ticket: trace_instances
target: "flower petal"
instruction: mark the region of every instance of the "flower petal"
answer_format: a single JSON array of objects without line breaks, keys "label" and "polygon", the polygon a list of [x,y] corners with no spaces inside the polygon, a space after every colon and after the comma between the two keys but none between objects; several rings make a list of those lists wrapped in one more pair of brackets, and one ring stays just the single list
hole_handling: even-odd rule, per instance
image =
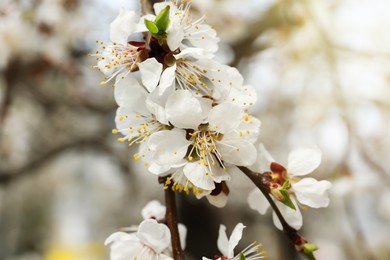
[{"label": "flower petal", "polygon": [[299,176],[306,175],[310,173],[316,169],[319,165],[321,161],[321,151],[317,148],[301,148],[294,150],[289,154],[288,159],[288,164],[287,169],[289,174],[292,175]]},{"label": "flower petal", "polygon": [[252,116],[246,114],[245,116],[244,114],[244,120],[242,120],[240,124],[236,129],[236,131],[240,137],[242,137],[252,143],[255,143],[259,137],[261,124],[260,120]]},{"label": "flower petal", "polygon": [[163,95],[163,93],[165,93],[167,89],[173,88],[174,90],[175,79],[176,63],[175,65],[164,70],[161,76],[159,85],[158,87],[159,91],[159,95]]},{"label": "flower petal", "polygon": [[184,38],[184,31],[181,25],[180,19],[171,19],[170,25],[169,26],[167,30],[168,35],[167,36],[167,43],[171,51],[174,51],[179,48],[181,43]]},{"label": "flower petal", "polygon": [[139,70],[141,75],[141,79],[143,84],[147,89],[151,93],[157,86],[160,79],[163,67],[164,66],[160,63],[154,58],[150,58],[138,64]]},{"label": "flower petal", "polygon": [[187,48],[183,50],[178,54],[174,55],[175,59],[177,59],[194,58],[196,59],[205,58],[204,49],[202,48]]},{"label": "flower petal", "polygon": [[299,202],[313,208],[327,207],[329,204],[329,199],[327,191],[331,188],[331,183],[325,180],[319,181],[313,178],[305,178],[297,182],[291,184],[297,198]]},{"label": "flower petal", "polygon": [[[291,199],[294,204],[296,208],[296,210],[293,209],[285,205],[278,201],[274,200],[282,215],[289,225],[294,228],[298,230],[302,227],[303,223],[303,220],[302,215],[296,202],[292,197]],[[280,222],[275,213],[273,213],[273,220],[275,225],[279,230],[283,230],[283,228]]]},{"label": "flower petal", "polygon": [[187,230],[186,226],[183,224],[179,223],[178,226],[179,235],[182,249],[184,250],[186,247]]},{"label": "flower petal", "polygon": [[140,223],[138,230],[137,235],[141,242],[152,249],[158,254],[160,253],[170,245],[171,241],[171,236],[169,228],[164,224],[159,224],[156,220],[148,219]]},{"label": "flower petal", "polygon": [[237,137],[233,136],[233,138],[228,135],[224,135],[221,141],[216,141],[217,150],[221,155],[223,161],[230,163],[234,165],[243,166],[249,166],[255,163],[257,157],[257,153],[256,149],[253,144],[242,138]]},{"label": "flower petal", "polygon": [[135,29],[135,19],[136,15],[134,11],[130,11],[125,9],[126,8],[121,8],[119,14],[115,19],[110,25],[110,39],[112,42],[126,46],[128,37]]},{"label": "flower petal", "polygon": [[257,94],[254,88],[248,85],[243,86],[239,85],[241,86],[232,86],[230,89],[228,97],[226,99],[231,102],[236,104],[244,108],[247,108],[255,104],[257,100]]},{"label": "flower petal", "polygon": [[156,200],[152,200],[142,209],[141,214],[144,220],[148,219],[153,218],[157,220],[161,220],[165,218],[166,208],[166,207]]},{"label": "flower petal", "polygon": [[216,187],[215,186],[214,182],[209,173],[206,173],[205,166],[196,162],[192,163],[190,163],[186,164],[183,170],[183,171],[185,175],[191,183],[193,183],[195,186],[205,190],[212,190]]},{"label": "flower petal", "polygon": [[219,250],[222,254],[224,256],[228,256],[229,254],[229,241],[226,232],[226,226],[221,224],[219,229],[219,233],[218,237],[217,244]]},{"label": "flower petal", "polygon": [[144,247],[140,242],[135,233],[128,234],[123,232],[116,232],[111,235],[106,239],[105,244],[110,246],[110,259],[115,260],[132,259],[138,255],[138,254]]},{"label": "flower petal", "polygon": [[217,195],[207,195],[206,197],[210,204],[219,208],[222,208],[226,206],[228,200],[228,196],[223,192],[221,192]]},{"label": "flower petal", "polygon": [[238,243],[241,239],[243,230],[245,227],[242,223],[238,223],[235,227],[229,239],[229,253],[228,257],[231,258],[235,257],[234,256],[234,249],[237,245]]},{"label": "flower petal", "polygon": [[260,143],[257,147],[257,158],[254,164],[248,167],[253,171],[258,172],[264,173],[262,172],[270,171],[270,167],[271,163],[275,161],[272,157],[268,151],[262,143]]},{"label": "flower petal", "polygon": [[186,33],[186,37],[193,46],[203,48],[207,53],[211,53],[211,54],[215,53],[218,49],[218,45],[219,39],[215,30],[211,28],[211,26],[207,24],[199,24],[201,25],[193,26],[193,25],[187,29],[188,33]]},{"label": "flower petal", "polygon": [[208,107],[205,112],[201,102],[202,99],[194,97],[190,91],[186,90],[178,90],[169,96],[166,105],[166,111],[167,119],[175,126],[180,128],[191,129],[197,129],[200,124],[203,123],[207,115],[207,112],[211,109],[211,99],[208,103]]},{"label": "flower petal", "polygon": [[183,159],[187,152],[187,148],[192,143],[186,139],[186,131],[179,129],[175,129],[173,130],[165,130],[154,133],[149,137],[148,146],[153,153],[154,151],[153,158],[158,164],[165,165],[171,165],[179,163]]},{"label": "flower petal", "polygon": [[[147,94],[136,79],[130,75],[123,77],[120,74],[116,79],[114,91],[114,95],[116,103],[120,106],[131,105],[136,107],[139,106],[143,106],[144,101]],[[133,103],[136,102],[136,104]]]},{"label": "flower petal", "polygon": [[244,114],[243,110],[238,106],[231,103],[223,103],[212,108],[208,116],[209,128],[220,133],[226,133],[237,128],[241,122]]},{"label": "flower petal", "polygon": [[251,209],[256,210],[261,214],[264,215],[270,207],[269,203],[265,197],[261,192],[259,189],[255,188],[249,194],[247,201]]}]

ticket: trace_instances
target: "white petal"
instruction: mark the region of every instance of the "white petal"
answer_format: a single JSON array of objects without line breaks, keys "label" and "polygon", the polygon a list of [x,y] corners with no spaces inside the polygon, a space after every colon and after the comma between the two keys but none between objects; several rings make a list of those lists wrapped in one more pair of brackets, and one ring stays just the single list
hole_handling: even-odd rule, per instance
[{"label": "white petal", "polygon": [[116,80],[114,91],[114,95],[116,102],[119,106],[130,105],[128,104],[132,105],[135,101],[137,104],[141,104],[145,98],[147,94],[142,88],[137,80],[129,74],[123,78],[120,74]]},{"label": "white petal", "polygon": [[257,147],[257,158],[254,164],[248,167],[253,171],[263,173],[263,172],[270,171],[270,167],[271,163],[275,161],[268,151],[262,143],[260,143]]},{"label": "white petal", "polygon": [[[236,68],[225,65],[217,64],[217,63],[213,65],[219,69],[217,70],[210,70],[211,74],[212,77],[215,78],[214,84],[216,88],[223,92],[223,95],[220,97],[224,100],[229,97],[229,93],[233,88],[237,89],[241,89],[244,81],[242,76],[238,70]],[[199,61],[199,63],[203,62],[205,61]],[[233,101],[231,98],[229,101]],[[240,107],[243,105],[239,105]]]},{"label": "white petal", "polygon": [[207,24],[201,24],[195,27],[192,27],[189,33],[192,36],[186,35],[186,36],[192,45],[196,47],[200,47],[204,49],[206,52],[211,53],[215,53],[218,49],[218,45],[219,39],[215,30],[211,28],[211,26]]},{"label": "white petal", "polygon": [[117,232],[108,237],[104,244],[110,246],[110,260],[117,260],[132,259],[138,255],[138,254],[144,247],[140,242],[135,233],[129,234],[122,232]]},{"label": "white petal", "polygon": [[215,186],[214,182],[210,175],[210,173],[205,173],[208,169],[204,166],[203,165],[196,162],[192,163],[189,163],[184,167],[183,171],[188,180],[192,182],[195,186],[205,190],[212,190],[216,187]]},{"label": "white petal", "polygon": [[288,163],[287,170],[290,175],[300,176],[308,174],[315,170],[319,165],[321,161],[321,151],[317,148],[301,148],[294,150],[289,154],[288,159]]},{"label": "white petal", "polygon": [[186,226],[183,224],[179,223],[178,225],[178,229],[179,233],[181,246],[183,250],[186,248],[186,244],[187,230]]},{"label": "white petal", "polygon": [[187,152],[187,148],[192,143],[186,139],[186,131],[179,129],[175,129],[173,130],[165,130],[154,133],[149,137],[148,146],[150,150],[154,152],[153,158],[158,164],[165,165],[171,165],[179,163],[185,156]]},{"label": "white petal", "polygon": [[184,31],[180,23],[180,20],[178,19],[171,19],[171,22],[167,30],[168,35],[167,36],[167,43],[171,51],[174,51],[179,48],[182,41],[184,37]]},{"label": "white petal", "polygon": [[[115,119],[116,127],[120,133],[124,135],[126,139],[130,137],[134,137],[139,135],[140,134],[136,131],[141,128],[141,125],[146,123],[148,118],[140,117],[138,111],[134,111],[132,107],[124,106],[120,106],[117,110]],[[134,128],[132,129],[134,130],[130,130],[130,127]]]},{"label": "white petal", "polygon": [[155,220],[149,219],[143,221],[139,226],[138,230],[137,235],[141,242],[151,248],[157,253],[160,253],[170,245],[171,241],[171,236],[169,228],[164,224],[160,224]]},{"label": "white petal", "polygon": [[243,230],[245,227],[242,223],[238,223],[235,227],[230,237],[229,242],[229,253],[228,257],[231,258],[235,257],[234,256],[234,249],[237,245],[238,243],[241,239]]},{"label": "white petal", "polygon": [[149,164],[148,171],[153,174],[159,176],[166,176],[170,174],[169,171],[171,170],[171,166],[169,165],[160,165],[154,162],[150,162]]},{"label": "white petal", "polygon": [[173,85],[173,88],[175,83],[175,79],[176,63],[174,66],[167,68],[163,71],[158,88],[159,90],[159,94],[162,95],[167,91],[165,90],[172,88]]},{"label": "white petal", "polygon": [[229,243],[228,238],[226,232],[226,226],[221,224],[219,230],[219,234],[217,242],[217,245],[219,250],[222,254],[224,256],[228,256],[229,254]]},{"label": "white petal", "polygon": [[204,58],[205,58],[204,49],[202,48],[187,48],[183,50],[178,54],[174,55],[174,56],[178,61],[178,59],[193,58],[197,59]]},{"label": "white petal", "polygon": [[150,58],[138,64],[139,70],[140,70],[141,78],[143,84],[147,89],[151,93],[157,86],[160,79],[163,67],[164,66],[160,63],[154,58]]},{"label": "white petal", "polygon": [[108,237],[104,243],[105,245],[109,245],[114,243],[126,241],[137,241],[138,239],[134,236],[130,234],[123,232],[115,232]]},{"label": "white petal", "polygon": [[156,200],[152,200],[154,201],[151,201],[142,209],[141,214],[143,218],[143,219],[147,219],[154,218],[157,220],[161,220],[165,218],[166,208],[166,207]]},{"label": "white petal", "polygon": [[126,46],[128,37],[135,29],[135,17],[136,15],[134,11],[130,11],[123,8],[121,8],[119,14],[115,19],[110,25],[110,39],[112,42]]},{"label": "white petal", "polygon": [[251,209],[256,210],[261,214],[264,215],[270,207],[270,204],[262,193],[258,188],[254,188],[249,194],[247,201]]},{"label": "white petal", "polygon": [[230,89],[229,94],[227,98],[227,101],[229,101],[238,105],[244,108],[247,108],[255,104],[257,100],[257,93],[253,87],[246,85],[244,86],[232,86]]},{"label": "white petal", "polygon": [[228,196],[223,192],[221,192],[217,195],[207,195],[206,197],[210,204],[219,208],[222,208],[226,206],[228,200]]},{"label": "white petal", "polygon": [[242,120],[240,124],[237,128],[236,131],[239,135],[241,137],[247,140],[252,143],[256,142],[259,136],[260,132],[261,122],[256,118],[252,116],[248,115],[244,115],[244,120]]},{"label": "white petal", "polygon": [[[207,112],[203,111],[203,108],[199,98],[194,97],[190,91],[186,90],[178,90],[169,96],[166,105],[166,112],[167,118],[171,124],[175,126],[180,128],[191,129],[197,129],[200,124],[205,120]],[[211,104],[210,102],[208,110],[212,109],[211,108]]]},{"label": "white petal", "polygon": [[154,115],[155,115],[156,119],[163,124],[164,124],[168,125],[169,123],[167,118],[166,117],[165,106],[168,98],[174,91],[174,83],[173,85],[174,78],[173,78],[171,83],[169,84],[166,78],[166,73],[167,69],[163,72],[163,76],[160,80],[160,84],[158,88],[157,88],[149,94],[146,100],[146,105],[149,111]]},{"label": "white petal", "polygon": [[106,66],[110,63],[105,59],[103,60],[98,61],[97,65],[100,72],[102,72],[105,76],[109,76],[110,75],[115,71],[115,67],[113,66]]},{"label": "white petal", "polygon": [[220,133],[226,133],[229,131],[233,130],[239,126],[243,117],[244,112],[240,107],[235,105],[231,103],[223,103],[212,108],[209,114],[208,119],[210,129],[214,130]]},{"label": "white petal", "polygon": [[298,182],[291,184],[297,198],[299,202],[313,208],[326,207],[329,205],[329,199],[327,191],[331,188],[331,182],[323,180],[322,181],[318,181],[313,178],[304,178]]},{"label": "white petal", "polygon": [[253,144],[242,138],[231,138],[227,135],[224,135],[221,141],[216,141],[217,146],[217,150],[222,156],[222,160],[234,165],[243,166],[249,166],[255,163],[257,157],[257,153],[256,149]]},{"label": "white petal", "polygon": [[219,183],[223,181],[229,181],[231,180],[231,176],[227,170],[225,170],[222,168],[217,164],[216,165],[212,165],[208,166],[210,167],[212,172],[211,177],[214,181],[214,182]]},{"label": "white petal", "polygon": [[[278,201],[274,200],[282,215],[288,224],[295,229],[299,230],[302,226],[303,224],[303,220],[302,215],[297,204],[293,198],[291,198],[291,199],[294,204],[296,208],[296,210],[292,209]],[[282,226],[280,222],[275,213],[273,213],[273,218],[275,226],[280,230],[283,230]]]}]

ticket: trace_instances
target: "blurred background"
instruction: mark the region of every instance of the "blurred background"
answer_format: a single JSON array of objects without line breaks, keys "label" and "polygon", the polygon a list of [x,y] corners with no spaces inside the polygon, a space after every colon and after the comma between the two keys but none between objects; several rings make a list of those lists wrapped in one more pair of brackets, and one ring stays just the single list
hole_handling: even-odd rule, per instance
[{"label": "blurred background", "polygon": [[[0,260],[108,260],[106,249],[103,245],[105,238],[119,228],[137,224],[142,220],[140,210],[151,199],[164,200],[162,188],[151,174],[132,160],[135,151],[116,141],[117,137],[111,134],[116,107],[111,87],[98,85],[103,76],[91,67],[96,61],[86,55],[96,49],[96,40],[108,41],[109,23],[117,16],[120,6],[139,10],[138,0],[0,0]],[[335,260],[358,259],[390,259],[390,174],[389,170],[390,136],[390,2],[386,0],[192,0],[194,13],[207,13],[208,22],[219,32],[221,44],[217,60],[238,67],[247,82],[257,89],[259,100],[251,112],[262,120],[261,140],[279,162],[284,163],[290,150],[300,146],[316,144],[323,150],[323,161],[313,177],[333,182],[330,208],[303,210],[304,225],[301,231],[309,241],[321,247],[316,254],[318,259]],[[239,249],[256,240],[262,242],[270,260],[300,259],[287,239],[273,226],[270,212],[263,217],[250,209],[246,202],[247,193],[254,187],[246,177],[238,174],[230,184],[230,198],[227,206],[222,209],[212,208],[205,199],[196,201],[192,196],[178,195],[180,220],[188,226],[187,252],[188,260],[218,254],[216,246],[219,223],[226,224],[230,233],[238,221],[247,225]]]}]

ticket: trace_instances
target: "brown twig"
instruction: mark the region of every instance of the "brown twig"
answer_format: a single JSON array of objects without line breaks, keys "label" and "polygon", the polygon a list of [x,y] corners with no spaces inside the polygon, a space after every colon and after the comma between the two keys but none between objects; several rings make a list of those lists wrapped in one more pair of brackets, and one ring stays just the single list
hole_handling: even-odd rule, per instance
[{"label": "brown twig", "polygon": [[[104,144],[101,140],[101,136],[94,138],[76,140],[59,146],[55,148],[46,151],[19,168],[15,169],[5,170],[7,169],[0,169],[0,186],[16,180],[30,173],[35,172],[47,163],[54,159],[61,154],[68,151],[73,149],[86,148],[91,148],[95,151],[99,151],[104,152],[108,154],[113,154],[113,152],[108,145]],[[121,162],[120,161],[120,165],[123,172],[127,173],[129,172],[128,165]]]},{"label": "brown twig", "polygon": [[[165,191],[166,214],[165,219],[170,230],[171,234],[172,249],[173,253],[173,258],[176,260],[183,260],[185,259],[183,250],[182,249],[180,239],[180,235],[178,229],[177,215],[176,204],[175,192],[170,188],[172,187],[168,187]],[[164,178],[160,177],[159,179],[159,183],[165,184],[166,180],[165,176]]]},{"label": "brown twig", "polygon": [[271,197],[267,189],[262,180],[262,176],[260,173],[256,173],[252,171],[245,167],[239,166],[238,168],[256,185],[265,197],[269,203],[273,210],[277,216],[282,226],[283,230],[285,234],[293,243],[298,251],[302,253],[302,248],[303,244],[307,243],[303,236],[299,234],[297,230],[290,226],[284,218],[279,209],[276,205],[274,201]]}]

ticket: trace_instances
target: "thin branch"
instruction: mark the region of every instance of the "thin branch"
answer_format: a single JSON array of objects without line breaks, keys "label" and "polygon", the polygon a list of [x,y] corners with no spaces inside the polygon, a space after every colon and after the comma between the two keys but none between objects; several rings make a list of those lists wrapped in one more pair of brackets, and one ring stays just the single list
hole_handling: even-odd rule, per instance
[{"label": "thin branch", "polygon": [[279,209],[276,205],[274,201],[271,197],[267,189],[262,180],[262,176],[260,173],[256,173],[252,171],[245,167],[239,166],[238,168],[256,185],[265,197],[269,203],[273,210],[277,216],[282,226],[284,234],[292,241],[298,251],[302,253],[303,247],[302,249],[303,244],[307,243],[303,236],[299,234],[297,230],[290,226],[284,218]]},{"label": "thin branch", "polygon": [[[176,204],[175,192],[172,190],[170,186],[169,185],[165,191],[166,214],[165,219],[166,221],[171,233],[171,240],[172,244],[173,258],[176,260],[183,260],[185,259],[183,250],[182,249],[180,239],[180,235],[178,229],[177,215]],[[164,184],[165,184],[166,180],[166,178],[159,177],[159,183]]]},{"label": "thin branch", "polygon": [[[51,160],[55,159],[58,156],[63,153],[72,149],[83,148],[92,148],[96,151],[97,150],[105,152],[108,154],[114,154],[110,147],[104,144],[101,139],[101,135],[99,137],[87,139],[77,140],[46,151],[20,168],[8,170],[0,169],[0,186],[16,180],[30,173],[35,172]],[[129,172],[128,165],[121,162],[120,163],[121,168],[125,174]]]}]

